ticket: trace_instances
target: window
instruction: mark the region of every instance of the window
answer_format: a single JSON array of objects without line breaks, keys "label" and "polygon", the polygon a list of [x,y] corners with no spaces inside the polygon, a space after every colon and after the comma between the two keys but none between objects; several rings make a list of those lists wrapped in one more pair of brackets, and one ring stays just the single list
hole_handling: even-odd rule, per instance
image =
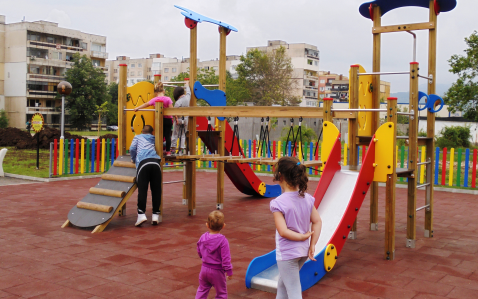
[{"label": "window", "polygon": [[176,73],[177,69],[176,68],[172,68],[172,73]]},{"label": "window", "polygon": [[138,71],[138,76],[142,76],[142,71]]},{"label": "window", "polygon": [[33,74],[39,74],[40,72],[40,67],[38,66],[30,66],[30,73]]},{"label": "window", "polygon": [[168,76],[165,76],[165,77],[166,82],[169,78]]},{"label": "window", "polygon": [[60,60],[62,60],[62,53],[60,52],[52,51],[52,54],[51,59]]},{"label": "window", "polygon": [[147,80],[150,80],[151,78],[151,76],[149,74],[147,77]]},{"label": "window", "polygon": [[316,66],[318,66],[318,61],[315,61],[314,64]]},{"label": "window", "polygon": [[101,48],[102,48],[100,44],[92,43],[91,46],[91,50],[94,51],[101,52]]},{"label": "window", "polygon": [[47,39],[48,44],[49,43],[53,43],[56,44],[56,38],[54,37],[48,36]]},{"label": "window", "polygon": [[151,72],[151,68],[148,68],[148,72]]},{"label": "window", "polygon": [[309,65],[313,65],[313,61],[309,59],[308,61],[307,59],[307,64]]},{"label": "window", "polygon": [[320,80],[320,83],[325,83],[325,80]]},{"label": "window", "polygon": [[113,81],[117,81],[117,77],[113,77]]},{"label": "window", "polygon": [[323,99],[325,96],[324,94],[321,94],[320,97],[321,98]]},{"label": "window", "polygon": [[135,76],[135,72],[133,70],[131,73],[130,71],[130,76]]},{"label": "window", "polygon": [[209,66],[205,66],[204,68],[205,70],[209,70]]},{"label": "window", "polygon": [[324,87],[320,87],[320,91],[324,91],[326,89]]},{"label": "window", "polygon": [[218,67],[214,66],[210,68],[213,70],[218,70]]},{"label": "window", "polygon": [[92,62],[93,66],[98,67],[100,66],[100,60],[93,59]]},{"label": "window", "polygon": [[317,106],[315,101],[307,101],[306,105],[312,107],[313,107]]},{"label": "window", "polygon": [[169,71],[169,68],[165,68],[164,71],[166,73],[170,72]]},{"label": "window", "polygon": [[71,53],[66,53],[66,61],[71,61],[73,58],[73,54]]},{"label": "window", "polygon": [[114,71],[114,73],[118,73],[118,69],[115,68]]},{"label": "window", "polygon": [[133,64],[135,63],[131,64],[131,68],[135,68],[135,64]]},{"label": "window", "polygon": [[38,34],[28,33],[27,38],[29,40],[36,41],[40,41],[40,35]]},{"label": "window", "polygon": [[87,43],[83,42],[80,42],[80,47],[84,49],[85,50],[87,50]]},{"label": "window", "polygon": [[138,68],[141,68],[142,67],[142,63],[138,63]]},{"label": "window", "polygon": [[46,107],[50,108],[55,107],[55,101],[53,100],[46,100]]}]

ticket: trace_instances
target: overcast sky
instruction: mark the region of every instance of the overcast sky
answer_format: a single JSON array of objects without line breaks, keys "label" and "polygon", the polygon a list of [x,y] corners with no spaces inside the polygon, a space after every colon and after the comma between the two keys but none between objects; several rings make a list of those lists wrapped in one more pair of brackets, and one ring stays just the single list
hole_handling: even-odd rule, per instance
[{"label": "overcast sky", "polygon": [[[283,40],[289,43],[305,43],[316,45],[320,52],[320,69],[343,74],[347,73],[351,64],[360,63],[370,72],[372,64],[372,21],[359,15],[358,8],[364,0],[217,0],[127,0],[55,0],[30,1],[26,0],[0,0],[0,13],[6,16],[7,23],[20,22],[24,16],[26,21],[46,20],[58,22],[60,26],[107,37],[107,51],[111,60],[122,54],[133,58],[147,57],[152,53],[161,53],[168,57],[189,57],[189,31],[184,24],[184,18],[173,5],[183,6],[214,19],[220,20],[235,26],[240,32],[228,35],[227,55],[244,54],[247,46],[264,46],[268,40]],[[439,14],[437,84],[451,84],[457,77],[449,73],[448,59],[454,54],[462,54],[465,47],[464,38],[469,36],[478,26],[476,15],[478,11],[478,1],[468,0],[459,0],[455,11]],[[390,33],[382,35],[382,71],[407,71],[412,57],[412,36],[406,33]],[[199,25],[198,40],[198,56],[201,61],[218,58],[219,46],[219,36],[217,26],[203,22]],[[428,21],[428,8],[401,8],[388,13],[382,17],[382,25],[402,24]],[[428,31],[418,31],[418,60],[421,64],[422,75],[426,75],[428,52]],[[392,82],[392,92],[408,91],[408,77],[393,76],[382,79]]]}]

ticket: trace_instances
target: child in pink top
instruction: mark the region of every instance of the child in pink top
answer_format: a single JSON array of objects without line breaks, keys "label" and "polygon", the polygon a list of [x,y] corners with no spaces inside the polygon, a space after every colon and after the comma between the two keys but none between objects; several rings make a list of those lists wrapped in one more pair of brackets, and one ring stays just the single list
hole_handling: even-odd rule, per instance
[{"label": "child in pink top", "polygon": [[[163,107],[168,108],[173,105],[172,100],[168,97],[165,96],[165,91],[162,82],[157,82],[154,87],[155,97],[148,102],[141,105],[134,110],[137,111],[140,109],[145,108],[149,106],[154,106],[156,102],[163,102]],[[173,123],[173,116],[163,116],[163,135],[166,141],[166,146],[165,150],[168,157],[171,153],[170,151],[171,147],[171,138]]]},{"label": "child in pink top", "polygon": [[197,244],[197,248],[198,254],[202,261],[202,267],[199,276],[199,285],[195,299],[207,299],[211,287],[214,287],[216,291],[216,299],[222,298],[227,299],[227,291],[226,276],[229,281],[233,276],[230,251],[228,241],[224,235],[220,234],[221,229],[225,226],[223,213],[219,211],[214,211],[209,214],[206,225],[210,231],[203,234]]},{"label": "child in pink top", "polygon": [[273,214],[276,227],[276,257],[279,274],[279,279],[277,289],[277,298],[302,298],[302,295],[299,272],[301,268],[309,257],[314,262],[315,246],[319,238],[322,224],[320,216],[314,205],[314,198],[310,195],[306,193],[308,180],[306,167],[295,157],[282,157],[275,166],[274,171],[274,181],[278,181],[283,191],[282,195],[271,201],[270,205],[270,209]]}]

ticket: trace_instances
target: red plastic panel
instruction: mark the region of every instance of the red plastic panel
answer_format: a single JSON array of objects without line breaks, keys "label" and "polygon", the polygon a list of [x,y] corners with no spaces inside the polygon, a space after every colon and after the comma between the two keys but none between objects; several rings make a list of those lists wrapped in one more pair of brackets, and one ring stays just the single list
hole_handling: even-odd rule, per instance
[{"label": "red plastic panel", "polygon": [[[375,158],[375,147],[374,136],[370,144],[363,163],[356,183],[348,206],[345,213],[330,242],[330,243],[335,245],[337,249],[339,255],[343,247],[361,206],[365,198],[371,183],[372,183],[374,175],[374,169],[373,165]],[[345,189],[347,186],[344,186]]]},{"label": "red plastic panel", "polygon": [[341,149],[340,134],[334,145],[328,158],[323,171],[318,185],[316,190],[314,194],[315,202],[315,207],[318,208],[333,178],[337,171],[341,169],[340,163],[341,159]]}]

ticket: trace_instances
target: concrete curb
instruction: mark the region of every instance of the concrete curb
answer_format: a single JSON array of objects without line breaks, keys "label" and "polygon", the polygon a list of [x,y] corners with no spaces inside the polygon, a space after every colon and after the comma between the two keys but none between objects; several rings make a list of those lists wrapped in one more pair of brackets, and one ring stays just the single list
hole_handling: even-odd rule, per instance
[{"label": "concrete curb", "polygon": [[101,177],[101,175],[97,175],[79,176],[70,177],[52,178],[41,178],[29,176],[13,174],[9,173],[5,173],[5,177],[17,178],[18,179],[28,180],[42,182],[47,182],[64,181],[75,180],[84,179],[97,178]]}]

